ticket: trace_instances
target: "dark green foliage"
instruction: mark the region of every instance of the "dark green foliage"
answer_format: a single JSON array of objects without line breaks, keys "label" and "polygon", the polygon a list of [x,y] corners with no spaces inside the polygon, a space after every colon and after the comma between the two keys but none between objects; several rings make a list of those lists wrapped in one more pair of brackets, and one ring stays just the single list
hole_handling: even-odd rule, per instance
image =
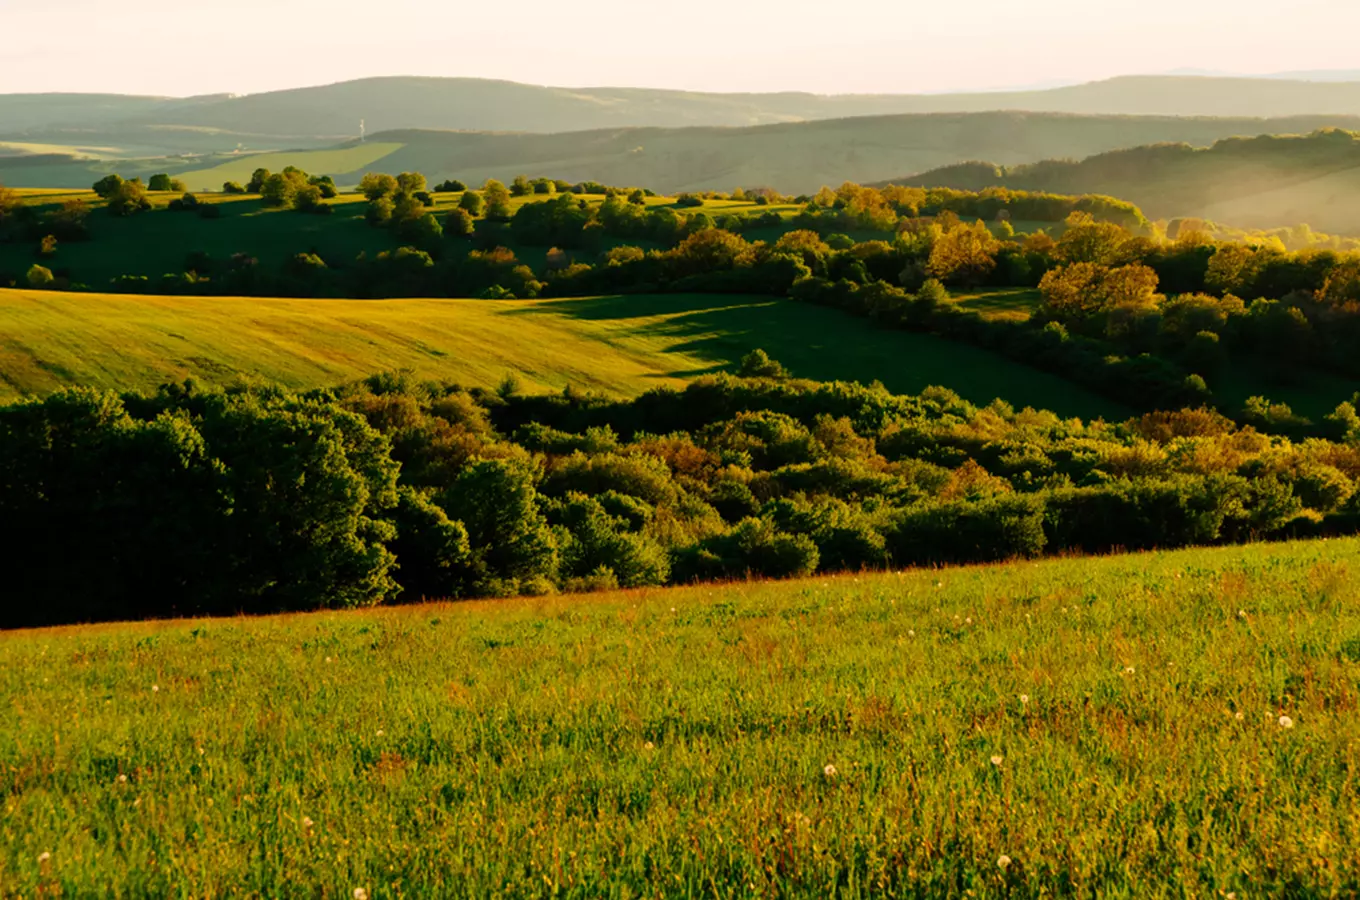
[{"label": "dark green foliage", "polygon": [[451,517],[462,522],[467,530],[471,546],[471,568],[475,586],[480,591],[494,594],[526,589],[534,582],[554,578],[558,564],[556,543],[540,508],[540,498],[534,486],[535,475],[524,466],[501,460],[484,460],[470,465],[436,499]]},{"label": "dark green foliage", "polygon": [[756,577],[783,578],[810,574],[817,569],[819,556],[816,544],[807,535],[791,535],[778,531],[770,521],[748,517],[728,532],[708,539],[677,554],[674,564],[676,580],[681,582]]}]

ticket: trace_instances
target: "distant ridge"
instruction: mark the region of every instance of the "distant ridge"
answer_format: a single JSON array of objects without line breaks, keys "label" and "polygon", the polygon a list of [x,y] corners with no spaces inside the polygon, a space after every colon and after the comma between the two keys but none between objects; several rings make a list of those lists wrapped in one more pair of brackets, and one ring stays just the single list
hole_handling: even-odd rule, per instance
[{"label": "distant ridge", "polygon": [[1340,80],[1345,73],[1298,73],[1299,79],[1190,76],[1133,76],[1041,90],[944,94],[822,95],[795,92],[718,94],[636,88],[574,88],[535,86],[506,81],[464,78],[383,77],[242,96],[219,95],[179,99],[90,94],[0,95],[0,139],[108,125],[125,129],[172,125],[260,135],[350,136],[363,118],[370,133],[396,129],[442,129],[547,133],[628,127],[741,126],[877,115],[1016,110],[1085,114],[1263,117],[1302,115],[1360,115],[1360,81]]}]

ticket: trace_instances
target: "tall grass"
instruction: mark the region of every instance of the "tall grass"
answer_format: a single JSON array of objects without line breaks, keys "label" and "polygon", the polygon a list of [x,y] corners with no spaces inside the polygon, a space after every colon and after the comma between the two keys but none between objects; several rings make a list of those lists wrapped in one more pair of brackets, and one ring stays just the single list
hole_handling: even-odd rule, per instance
[{"label": "tall grass", "polygon": [[522,896],[1353,896],[1360,887],[1360,717],[1360,541],[1349,540],[950,570],[282,617],[80,627],[0,635],[0,691],[8,721],[0,733],[0,896],[304,896],[337,897]]}]

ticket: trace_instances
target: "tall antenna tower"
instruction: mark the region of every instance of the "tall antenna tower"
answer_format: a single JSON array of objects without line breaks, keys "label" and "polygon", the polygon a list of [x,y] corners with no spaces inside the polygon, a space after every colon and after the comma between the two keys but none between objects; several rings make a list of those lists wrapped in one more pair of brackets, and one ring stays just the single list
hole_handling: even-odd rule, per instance
[{"label": "tall antenna tower", "polygon": [[365,120],[362,118],[359,124],[360,138],[361,143],[365,142],[366,131]]}]

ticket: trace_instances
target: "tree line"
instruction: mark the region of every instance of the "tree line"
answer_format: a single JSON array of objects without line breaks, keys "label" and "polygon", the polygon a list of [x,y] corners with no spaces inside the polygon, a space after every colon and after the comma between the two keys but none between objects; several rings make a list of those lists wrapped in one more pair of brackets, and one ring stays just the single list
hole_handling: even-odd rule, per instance
[{"label": "tree line", "polygon": [[962,562],[1354,532],[1360,524],[1360,420],[1351,401],[1332,420],[1333,439],[1296,442],[1237,425],[1206,408],[1149,414],[1121,424],[1083,423],[999,402],[980,408],[941,388],[906,397],[875,386],[797,380],[757,350],[735,375],[702,377],[682,391],[661,388],[626,402],[575,392],[523,396],[510,378],[494,391],[383,374],[339,388],[301,392],[260,385],[208,390],[189,382],[142,394],[73,389],[0,407],[0,538],[7,580],[0,625],[17,626],[152,616],[257,613],[410,601],[428,597],[483,597]]}]

